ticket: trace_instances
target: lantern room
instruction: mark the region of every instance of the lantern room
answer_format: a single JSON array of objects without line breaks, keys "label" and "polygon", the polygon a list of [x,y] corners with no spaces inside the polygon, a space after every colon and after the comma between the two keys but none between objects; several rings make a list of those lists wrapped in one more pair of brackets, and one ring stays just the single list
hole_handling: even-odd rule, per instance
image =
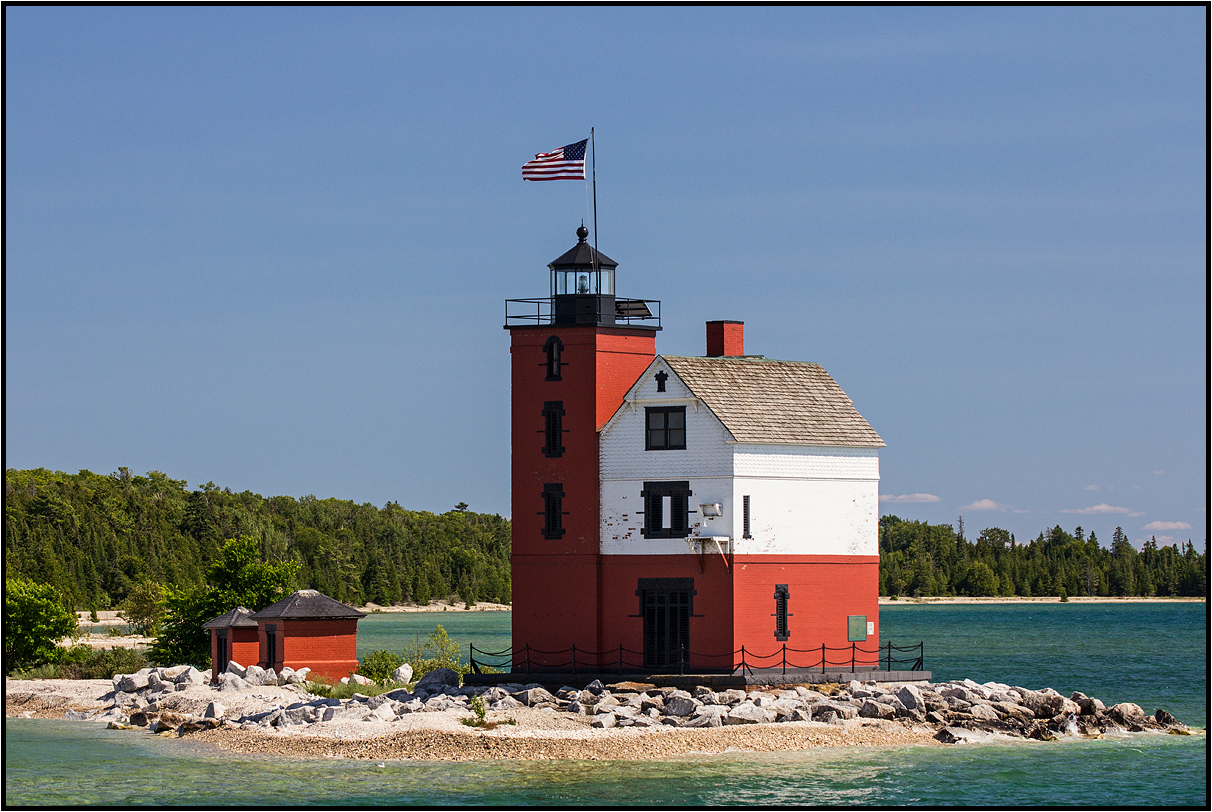
[{"label": "lantern room", "polygon": [[577,229],[578,244],[550,263],[550,289],[554,324],[612,325],[616,322],[615,273],[618,264],[599,252],[587,243],[588,229],[583,225]]}]

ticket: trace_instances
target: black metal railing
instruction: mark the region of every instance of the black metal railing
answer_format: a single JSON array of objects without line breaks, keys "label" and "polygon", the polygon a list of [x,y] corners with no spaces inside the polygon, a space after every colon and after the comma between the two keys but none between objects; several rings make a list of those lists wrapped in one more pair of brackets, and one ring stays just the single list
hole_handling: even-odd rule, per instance
[{"label": "black metal railing", "polygon": [[[660,300],[650,300],[615,298],[613,314],[595,313],[596,320],[601,323],[603,315],[613,315],[614,324],[629,325],[633,323],[661,327]],[[553,323],[553,297],[524,299],[506,299],[506,326],[519,326],[529,324],[540,325]]]},{"label": "black metal railing", "polygon": [[[810,671],[847,668],[851,671],[923,671],[924,655],[924,640],[915,645],[895,647],[890,641],[884,646],[866,649],[853,642],[847,647],[822,646],[806,649],[789,648],[786,644],[771,654],[757,654],[744,648],[721,654],[707,654],[691,651],[683,645],[667,659],[675,661],[655,664],[641,652],[631,650],[619,645],[616,650],[601,652],[576,647],[552,651],[537,649],[527,644],[495,652],[484,651],[469,644],[469,662],[474,673],[481,674],[481,666],[527,673],[544,672],[643,673],[673,673],[684,674],[691,666],[695,669],[692,673],[734,673],[751,674],[755,671],[781,670],[784,674],[790,669]],[[831,652],[842,652],[841,658],[831,659]],[[908,652],[908,657],[898,656]]]}]

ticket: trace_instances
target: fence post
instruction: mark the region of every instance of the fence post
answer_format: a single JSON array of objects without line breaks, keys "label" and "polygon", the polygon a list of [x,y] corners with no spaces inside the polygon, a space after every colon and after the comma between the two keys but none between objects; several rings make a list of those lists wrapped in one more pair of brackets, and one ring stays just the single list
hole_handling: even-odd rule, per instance
[{"label": "fence post", "polygon": [[741,650],[741,674],[744,675],[746,671],[746,667],[745,648],[743,644]]},{"label": "fence post", "polygon": [[892,651],[892,646],[891,641],[888,641],[887,648],[888,648],[887,661],[887,671],[891,672],[891,663],[892,659],[891,655]]},{"label": "fence post", "polygon": [[851,673],[853,674],[855,671],[856,644],[856,643],[852,641],[852,658]]},{"label": "fence post", "polygon": [[784,643],[782,647],[782,673],[785,677],[786,673],[786,644]]},{"label": "fence post", "polygon": [[826,669],[826,647],[823,643],[821,647],[822,653],[822,673],[825,673]]}]

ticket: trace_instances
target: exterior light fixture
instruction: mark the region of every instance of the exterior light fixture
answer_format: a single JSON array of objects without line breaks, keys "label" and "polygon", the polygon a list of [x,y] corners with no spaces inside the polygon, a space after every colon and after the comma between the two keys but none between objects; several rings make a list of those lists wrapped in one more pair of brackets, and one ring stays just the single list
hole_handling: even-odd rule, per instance
[{"label": "exterior light fixture", "polygon": [[704,517],[718,517],[722,515],[722,504],[717,502],[718,503],[712,503],[700,504],[699,506],[701,513]]}]

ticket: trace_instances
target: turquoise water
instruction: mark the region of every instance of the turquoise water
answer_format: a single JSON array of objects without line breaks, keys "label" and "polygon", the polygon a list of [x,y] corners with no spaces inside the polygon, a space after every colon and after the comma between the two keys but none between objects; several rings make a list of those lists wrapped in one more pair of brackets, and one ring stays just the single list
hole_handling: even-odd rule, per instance
[{"label": "turquoise water", "polygon": [[[867,805],[1206,806],[1208,802],[1206,736],[1139,735],[1102,741],[1020,742],[950,747],[850,748],[771,754],[734,753],[645,762],[426,762],[288,759],[229,755],[185,739],[163,739],[140,733],[104,730],[99,724],[9,719],[5,730],[5,805],[210,805],[236,802],[249,805],[495,805]],[[898,644],[926,640],[927,665],[938,679],[963,677],[1086,692],[1109,701],[1127,700],[1168,709],[1193,726],[1207,727],[1206,605],[1055,605],[1038,606],[892,606],[880,611],[884,636]],[[416,633],[427,634],[438,621],[461,643],[496,649],[508,637],[509,613],[445,613],[369,616],[359,628],[360,649],[399,648]],[[238,795],[231,796],[228,780],[238,773]]]}]

